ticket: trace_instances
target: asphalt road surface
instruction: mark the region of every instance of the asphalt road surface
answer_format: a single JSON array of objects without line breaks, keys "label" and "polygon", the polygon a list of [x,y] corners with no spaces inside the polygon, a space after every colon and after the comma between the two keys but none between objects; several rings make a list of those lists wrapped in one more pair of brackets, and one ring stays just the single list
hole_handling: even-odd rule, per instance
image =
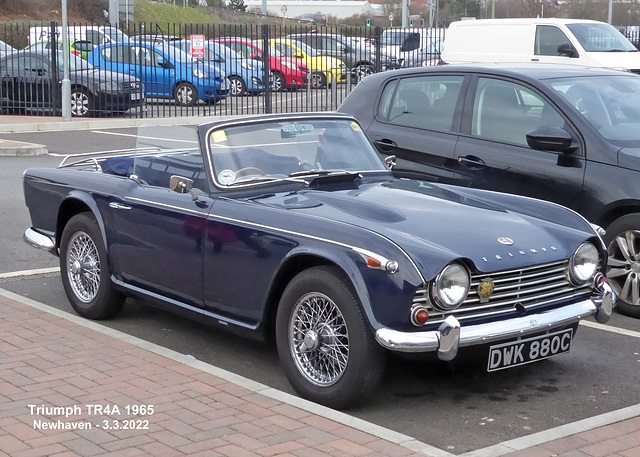
[{"label": "asphalt road surface", "polygon": [[[383,385],[367,405],[348,411],[353,415],[410,436],[455,455],[640,403],[640,320],[615,314],[606,327],[591,323],[580,326],[570,352],[552,359],[508,370],[486,373],[487,352],[472,351],[450,364],[431,359],[414,360],[390,358]],[[105,325],[180,352],[287,392],[294,393],[279,367],[276,351],[272,344],[257,343],[228,334],[150,307],[139,301],[128,300],[123,312]],[[22,193],[21,178],[23,170],[29,167],[56,166],[61,157],[40,156],[16,158],[0,157],[0,178],[4,184],[4,192],[0,193],[0,233],[5,241],[0,244],[0,273],[57,266],[57,258],[29,247],[22,240],[22,233],[30,224]],[[95,131],[1,135],[2,138],[46,144],[52,153],[78,153],[90,151],[127,149],[135,145],[135,129],[114,129]],[[0,280],[0,287],[69,312],[74,313],[64,294],[58,272]],[[238,278],[238,287],[247,287],[247,278]]]}]

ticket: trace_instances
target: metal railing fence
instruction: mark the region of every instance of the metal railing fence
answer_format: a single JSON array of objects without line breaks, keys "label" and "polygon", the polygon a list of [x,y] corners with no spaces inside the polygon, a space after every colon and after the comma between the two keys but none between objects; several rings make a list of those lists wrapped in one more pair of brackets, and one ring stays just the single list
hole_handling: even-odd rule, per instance
[{"label": "metal railing fence", "polygon": [[3,113],[12,113],[59,116],[61,103],[62,52],[70,52],[71,110],[73,116],[162,117],[253,114],[334,110],[360,80],[370,74],[402,67],[435,64],[439,61],[439,45],[445,36],[443,29],[383,29],[379,27],[342,27],[188,24],[128,24],[119,30],[109,26],[92,24],[68,24],[69,50],[62,50],[62,27],[57,23],[20,23],[0,24],[0,40],[15,49],[0,50],[0,101]]}]

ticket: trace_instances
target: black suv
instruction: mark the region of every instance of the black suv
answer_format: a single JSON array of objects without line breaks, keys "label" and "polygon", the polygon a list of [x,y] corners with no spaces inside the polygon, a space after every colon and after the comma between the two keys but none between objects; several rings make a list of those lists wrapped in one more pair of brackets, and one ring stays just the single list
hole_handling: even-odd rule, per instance
[{"label": "black suv", "polygon": [[640,78],[633,74],[614,70],[563,65],[529,64],[449,65],[378,73],[367,78],[350,93],[338,110],[355,115],[382,154],[397,156],[395,172],[401,175],[545,199],[574,209],[591,222],[607,228],[603,239],[609,250],[607,276],[618,297],[618,310],[624,314],[640,317]]}]

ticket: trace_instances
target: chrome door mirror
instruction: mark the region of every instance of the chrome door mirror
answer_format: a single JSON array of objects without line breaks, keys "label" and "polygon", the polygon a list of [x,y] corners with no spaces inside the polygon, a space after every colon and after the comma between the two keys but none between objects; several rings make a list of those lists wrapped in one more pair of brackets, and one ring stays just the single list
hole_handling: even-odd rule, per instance
[{"label": "chrome door mirror", "polygon": [[396,164],[396,157],[395,155],[391,155],[384,158],[384,161],[387,167],[391,170],[393,169],[393,168]]}]

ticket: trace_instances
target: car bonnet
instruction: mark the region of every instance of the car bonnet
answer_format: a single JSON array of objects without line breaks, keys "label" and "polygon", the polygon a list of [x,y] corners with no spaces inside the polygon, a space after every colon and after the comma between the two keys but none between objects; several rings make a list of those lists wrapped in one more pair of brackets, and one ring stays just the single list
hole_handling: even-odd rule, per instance
[{"label": "car bonnet", "polygon": [[[583,229],[560,225],[552,221],[498,206],[458,193],[451,189],[417,181],[397,180],[385,183],[366,184],[357,189],[331,191],[310,189],[299,191],[297,199],[274,197],[262,200],[263,204],[283,207],[299,213],[324,219],[353,225],[378,233],[399,246],[411,257],[426,278],[431,278],[448,263],[456,259],[465,259],[473,263],[479,272],[500,271],[553,262],[569,258],[581,243],[594,235]],[[569,211],[555,206],[553,210]],[[361,246],[367,250],[373,247]]]}]

